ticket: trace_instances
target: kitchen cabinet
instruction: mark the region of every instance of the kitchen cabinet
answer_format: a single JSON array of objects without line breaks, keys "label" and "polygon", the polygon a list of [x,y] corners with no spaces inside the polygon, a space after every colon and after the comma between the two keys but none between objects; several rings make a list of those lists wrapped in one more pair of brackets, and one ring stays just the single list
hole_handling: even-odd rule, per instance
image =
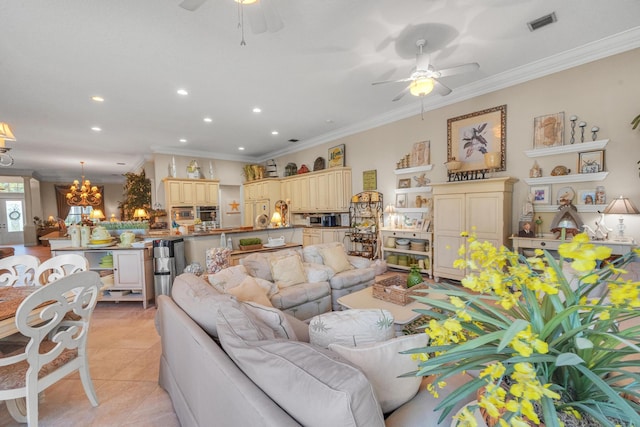
[{"label": "kitchen cabinet", "polygon": [[[388,267],[393,269],[406,270],[410,269],[411,264],[418,264],[421,259],[424,266],[420,270],[421,273],[433,278],[432,258],[433,260],[432,245],[432,239],[433,233],[424,231],[413,230],[381,229],[382,243],[382,251],[383,257],[387,262]],[[397,242],[400,238],[409,240],[409,248],[400,248]],[[411,243],[418,246],[424,245],[424,250],[418,250],[412,249]]]},{"label": "kitchen cabinet", "polygon": [[247,226],[262,227],[263,225],[257,223],[258,216],[263,215],[263,214],[267,216],[267,224],[263,226],[268,226],[271,218],[271,202],[268,198],[263,200],[259,200],[249,201],[244,203],[243,216],[243,226]]},{"label": "kitchen cabinet", "polygon": [[197,206],[201,205],[208,206],[214,206],[218,204],[218,197],[219,181],[209,180],[181,179],[164,179],[165,193],[165,201],[167,207],[182,206]]},{"label": "kitchen cabinet", "polygon": [[103,285],[100,300],[117,302],[122,301],[141,301],[145,310],[149,302],[154,300],[152,246],[146,246],[142,248],[133,248],[121,249],[117,247],[97,248],[63,248],[52,250],[52,256],[68,253],[74,253],[85,257],[89,263],[89,269],[100,274]]},{"label": "kitchen cabinet", "polygon": [[502,177],[474,181],[441,183],[432,185],[433,189],[434,213],[433,228],[433,275],[438,279],[442,277],[452,279],[461,280],[466,273],[453,267],[454,261],[459,258],[458,249],[466,244],[466,239],[460,235],[464,231],[474,233],[479,241],[488,241],[497,247],[501,245],[508,246],[508,238],[512,230],[511,217],[513,185],[518,179],[508,177]]},{"label": "kitchen cabinet", "polygon": [[274,178],[269,178],[261,180],[245,183],[243,187],[244,195],[244,202],[251,201],[269,199],[274,203],[281,198],[281,184],[279,180]]},{"label": "kitchen cabinet", "polygon": [[[308,227],[303,229],[303,246],[325,243],[338,242],[344,243],[347,228],[338,229],[336,228],[319,228],[321,227],[313,228]],[[348,244],[345,244],[345,248],[349,251]]]},{"label": "kitchen cabinet", "polygon": [[324,212],[331,213],[348,212],[351,194],[351,168],[336,167],[325,170],[317,171],[285,178],[283,180],[283,198],[291,200],[290,209],[292,213],[319,213]]}]

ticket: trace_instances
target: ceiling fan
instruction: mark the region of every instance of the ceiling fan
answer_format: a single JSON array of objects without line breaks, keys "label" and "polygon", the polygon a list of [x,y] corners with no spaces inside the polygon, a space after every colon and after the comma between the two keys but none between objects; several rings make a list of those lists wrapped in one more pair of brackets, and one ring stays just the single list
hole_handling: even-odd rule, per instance
[{"label": "ceiling fan", "polygon": [[479,70],[479,63],[469,63],[454,67],[438,70],[430,63],[429,55],[423,53],[424,46],[426,45],[426,40],[420,38],[416,43],[418,50],[416,57],[416,67],[410,76],[404,79],[383,81],[371,83],[374,85],[401,82],[410,82],[407,87],[400,92],[392,101],[398,101],[408,93],[421,97],[425,96],[435,89],[439,93],[444,96],[449,94],[452,90],[438,80],[438,78]]},{"label": "ceiling fan", "polygon": [[[252,32],[255,34],[263,33],[267,31],[272,32],[276,32],[282,29],[284,25],[274,4],[269,0],[234,0],[238,5],[238,25],[244,31],[244,14],[246,13]],[[178,5],[189,11],[195,11],[204,4],[207,0],[184,0]]]}]

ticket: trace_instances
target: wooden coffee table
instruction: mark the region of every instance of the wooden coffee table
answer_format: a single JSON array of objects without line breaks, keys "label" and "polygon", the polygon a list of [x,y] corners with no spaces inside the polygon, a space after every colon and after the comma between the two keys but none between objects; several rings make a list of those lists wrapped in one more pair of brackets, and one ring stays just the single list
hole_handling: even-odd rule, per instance
[{"label": "wooden coffee table", "polygon": [[383,309],[387,310],[393,315],[396,328],[396,333],[401,332],[403,326],[422,316],[413,309],[428,308],[426,305],[417,301],[413,301],[406,305],[400,305],[389,302],[373,297],[373,287],[366,288],[338,298],[337,302],[342,306],[349,309]]}]

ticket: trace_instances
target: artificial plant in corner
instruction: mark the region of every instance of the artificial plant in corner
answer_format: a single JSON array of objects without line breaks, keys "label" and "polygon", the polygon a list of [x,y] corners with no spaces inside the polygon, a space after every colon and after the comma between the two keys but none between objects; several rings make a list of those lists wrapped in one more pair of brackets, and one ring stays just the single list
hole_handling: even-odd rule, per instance
[{"label": "artificial plant in corner", "polygon": [[124,214],[124,219],[129,220],[133,219],[133,215],[136,208],[145,208],[149,213],[151,206],[151,182],[146,176],[144,169],[139,174],[133,173],[128,173],[124,174],[126,181],[123,188],[123,194],[124,200],[119,203],[118,207]]}]

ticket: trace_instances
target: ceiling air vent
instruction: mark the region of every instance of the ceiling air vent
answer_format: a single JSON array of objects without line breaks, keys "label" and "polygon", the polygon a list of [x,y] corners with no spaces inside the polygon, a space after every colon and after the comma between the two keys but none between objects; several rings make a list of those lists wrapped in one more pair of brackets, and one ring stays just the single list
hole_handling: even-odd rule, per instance
[{"label": "ceiling air vent", "polygon": [[534,20],[527,23],[527,25],[530,31],[534,31],[552,23],[557,21],[556,15],[554,11],[550,14],[546,15]]},{"label": "ceiling air vent", "polygon": [[293,139],[289,139],[288,142],[294,143],[299,142],[299,139],[291,138]]}]

